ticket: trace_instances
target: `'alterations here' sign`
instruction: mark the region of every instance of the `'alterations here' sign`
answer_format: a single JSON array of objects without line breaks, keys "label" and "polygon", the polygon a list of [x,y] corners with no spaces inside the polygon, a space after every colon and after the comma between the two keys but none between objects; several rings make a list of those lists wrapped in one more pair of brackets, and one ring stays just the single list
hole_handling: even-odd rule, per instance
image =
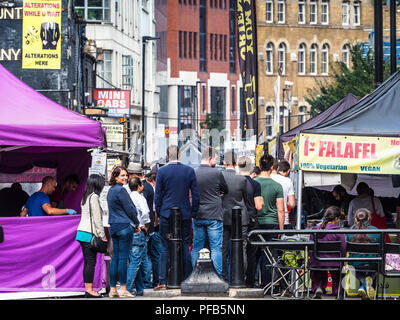
[{"label": "'alterations here' sign", "polygon": [[379,137],[357,136],[324,135],[310,134],[300,134],[299,149],[299,168],[306,171],[353,173],[374,174],[400,174],[400,137]]},{"label": "'alterations here' sign", "polygon": [[61,21],[62,5],[61,0],[23,0],[23,49],[22,68],[29,69],[60,69],[61,65]]}]

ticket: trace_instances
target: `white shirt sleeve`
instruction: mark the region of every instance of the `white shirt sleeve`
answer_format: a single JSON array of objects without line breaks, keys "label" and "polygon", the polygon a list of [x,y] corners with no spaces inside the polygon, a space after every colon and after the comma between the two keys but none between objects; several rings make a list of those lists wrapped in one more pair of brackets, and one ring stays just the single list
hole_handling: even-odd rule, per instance
[{"label": "white shirt sleeve", "polygon": [[376,212],[379,216],[384,217],[385,215],[383,208],[383,207],[380,200],[378,198],[374,197],[374,201]]}]

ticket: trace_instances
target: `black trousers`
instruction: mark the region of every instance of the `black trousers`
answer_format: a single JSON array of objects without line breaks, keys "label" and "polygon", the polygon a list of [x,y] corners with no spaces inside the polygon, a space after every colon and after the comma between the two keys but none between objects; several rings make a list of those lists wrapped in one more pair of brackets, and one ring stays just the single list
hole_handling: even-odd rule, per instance
[{"label": "black trousers", "polygon": [[83,274],[84,283],[93,283],[96,262],[97,252],[91,249],[90,244],[86,242],[83,242],[79,241],[81,245],[82,250],[84,259],[84,263]]},{"label": "black trousers", "polygon": [[[258,261],[260,257],[260,250],[258,247],[254,246],[249,243],[247,243],[246,254],[247,252],[247,260],[246,281],[246,286],[252,289],[255,285],[255,278],[257,269]],[[258,221],[254,223],[249,223],[248,228],[248,232],[252,231],[253,230],[259,229]],[[259,240],[258,238],[253,236],[252,240],[256,241]]]}]

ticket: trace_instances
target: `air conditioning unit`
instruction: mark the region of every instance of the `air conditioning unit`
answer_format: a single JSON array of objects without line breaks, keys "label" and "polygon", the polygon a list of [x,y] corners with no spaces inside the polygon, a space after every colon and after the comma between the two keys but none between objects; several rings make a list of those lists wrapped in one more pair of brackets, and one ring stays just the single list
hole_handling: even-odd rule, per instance
[{"label": "air conditioning unit", "polygon": [[265,98],[263,97],[259,97],[259,105],[261,106],[265,106]]},{"label": "air conditioning unit", "polygon": [[295,53],[291,53],[290,58],[291,56],[291,61],[293,62],[297,62],[297,54]]}]

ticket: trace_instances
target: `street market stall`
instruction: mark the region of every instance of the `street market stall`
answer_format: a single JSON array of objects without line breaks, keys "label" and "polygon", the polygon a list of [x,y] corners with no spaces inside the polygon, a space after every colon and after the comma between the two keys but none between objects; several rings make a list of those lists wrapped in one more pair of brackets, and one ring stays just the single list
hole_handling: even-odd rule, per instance
[{"label": "street market stall", "polygon": [[[0,65],[0,174],[19,174],[35,167],[56,169],[56,177],[59,185],[65,177],[72,173],[77,174],[81,182],[76,192],[66,195],[64,200],[67,207],[80,212],[80,202],[85,186],[91,161],[90,148],[106,147],[105,132],[99,123],[67,109],[44,96],[31,88]],[[74,237],[80,216],[74,216],[11,218],[0,218],[0,224],[4,229],[4,241],[0,246],[0,291],[63,291],[84,290],[82,277],[83,259],[80,246]]]},{"label": "street market stall", "polygon": [[[297,136],[298,168],[298,187],[300,191],[298,197],[298,207],[302,205],[302,192],[303,182],[313,175],[314,181],[320,181],[322,185],[329,185],[328,181],[334,181],[338,184],[345,185],[350,191],[363,177],[363,181],[372,181],[376,175],[387,182],[380,184],[384,186],[375,196],[383,196],[386,188],[388,194],[393,195],[394,185],[400,174],[400,103],[400,73],[396,72],[376,89],[376,90],[349,109],[334,118],[315,127],[301,131]],[[393,280],[392,286],[397,286],[394,295],[400,295],[400,290],[398,281]],[[369,185],[374,189],[373,182]]]}]

